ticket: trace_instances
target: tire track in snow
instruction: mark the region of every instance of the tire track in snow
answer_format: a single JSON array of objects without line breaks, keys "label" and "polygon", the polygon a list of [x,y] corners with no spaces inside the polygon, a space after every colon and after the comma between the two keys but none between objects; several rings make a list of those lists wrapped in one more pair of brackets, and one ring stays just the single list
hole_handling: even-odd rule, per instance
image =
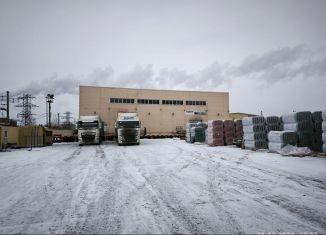
[{"label": "tire track in snow", "polygon": [[[118,212],[119,204],[118,192],[119,188],[119,181],[122,164],[121,161],[121,154],[118,149],[114,148],[112,149],[108,149],[108,151],[113,151],[109,158],[105,158],[105,154],[103,150],[99,145],[95,149],[95,155],[90,156],[92,164],[91,168],[92,172],[87,176],[87,180],[82,184],[86,187],[81,190],[81,201],[84,205],[82,209],[83,213],[82,218],[80,216],[76,225],[69,228],[66,232],[89,233],[98,233],[103,234],[110,233],[119,233],[121,228],[121,216]],[[96,191],[94,192],[89,192],[90,188]]]},{"label": "tire track in snow", "polygon": [[68,157],[64,159],[64,161],[68,161],[73,159],[77,157],[80,153],[81,151],[81,147],[79,147],[75,150],[74,151],[74,152]]},{"label": "tire track in snow", "polygon": [[[270,184],[277,185],[279,178],[291,179],[291,180],[299,185],[292,190],[298,191],[298,187],[307,187],[307,191],[312,188],[308,186],[312,181],[314,186],[324,191],[321,185],[323,181],[300,176],[289,176],[284,173],[280,174],[267,170],[261,168],[261,167],[253,166],[252,164],[242,163],[240,168],[238,163],[233,161],[234,157],[227,158],[221,157],[219,158],[214,152],[214,156],[210,156],[209,151],[205,153],[186,150],[189,154],[201,156],[195,160],[197,165],[198,160],[205,162],[209,165],[219,162],[227,165],[222,168],[220,166],[220,172],[214,177],[217,178],[224,179],[220,182],[227,182],[227,184],[232,185],[234,193],[240,194],[243,192],[249,193],[246,195],[251,195],[256,196],[261,195],[261,198],[268,200],[272,203],[281,207],[300,220],[302,230],[308,227],[314,231],[316,226],[325,229],[326,216],[317,210],[301,204],[301,203],[292,202],[284,196],[278,195],[274,195],[270,187]],[[252,199],[258,203],[262,203],[262,199]],[[306,225],[307,220],[312,225]],[[224,155],[230,155],[227,153],[221,153]],[[262,181],[258,186],[258,181]],[[266,207],[266,205],[261,205],[261,207]],[[216,187],[212,186],[213,190]],[[240,172],[242,176],[239,175]],[[266,177],[261,177],[265,175]]]},{"label": "tire track in snow", "polygon": [[145,181],[144,187],[148,188],[154,198],[154,207],[158,208],[162,211],[165,211],[164,217],[169,218],[169,222],[174,221],[178,223],[178,226],[172,226],[172,231],[168,231],[168,233],[210,233],[214,232],[214,228],[207,224],[204,218],[201,217],[199,212],[197,212],[195,208],[189,208],[188,206],[184,205],[183,201],[178,198],[175,193],[179,190],[173,187],[173,181],[179,177],[169,172],[169,178],[166,173],[166,182],[162,182],[162,178],[158,178],[153,175],[148,175],[143,167],[138,167],[135,161],[131,161],[134,166],[138,169]]}]

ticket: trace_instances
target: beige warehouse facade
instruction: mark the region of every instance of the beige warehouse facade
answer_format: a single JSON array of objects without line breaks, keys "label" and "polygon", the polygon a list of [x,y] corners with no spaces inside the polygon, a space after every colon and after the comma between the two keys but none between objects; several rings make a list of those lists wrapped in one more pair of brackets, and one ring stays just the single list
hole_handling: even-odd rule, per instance
[{"label": "beige warehouse facade", "polygon": [[210,92],[188,91],[163,90],[145,89],[117,88],[107,87],[79,86],[79,116],[98,114],[108,127],[105,135],[114,136],[114,126],[118,112],[137,112],[142,123],[142,127],[146,129],[146,135],[168,135],[177,133],[184,128],[188,121],[206,121],[214,119],[224,119],[229,117],[229,92]]}]

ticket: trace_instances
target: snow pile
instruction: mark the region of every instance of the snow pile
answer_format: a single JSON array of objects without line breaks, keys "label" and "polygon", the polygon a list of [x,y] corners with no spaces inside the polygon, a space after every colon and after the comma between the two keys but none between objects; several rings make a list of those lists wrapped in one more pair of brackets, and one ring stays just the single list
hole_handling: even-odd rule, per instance
[{"label": "snow pile", "polygon": [[244,144],[246,149],[266,149],[267,147],[267,138],[265,126],[265,118],[262,116],[257,116],[253,117],[246,117],[242,120],[244,136]]},{"label": "snow pile", "polygon": [[297,143],[297,133],[293,131],[270,131],[268,134],[268,142],[269,140],[268,147],[271,153],[272,152],[277,152],[277,153],[281,152],[283,147],[289,145],[295,146]]},{"label": "snow pile", "polygon": [[311,150],[307,147],[298,147],[291,145],[287,145],[285,146],[279,150],[277,152],[283,156],[298,156],[303,157],[311,154]]},{"label": "snow pile", "polygon": [[208,126],[206,130],[206,141],[208,145],[213,146],[223,146],[224,144],[223,125],[223,121],[221,120],[212,120],[208,121]]}]

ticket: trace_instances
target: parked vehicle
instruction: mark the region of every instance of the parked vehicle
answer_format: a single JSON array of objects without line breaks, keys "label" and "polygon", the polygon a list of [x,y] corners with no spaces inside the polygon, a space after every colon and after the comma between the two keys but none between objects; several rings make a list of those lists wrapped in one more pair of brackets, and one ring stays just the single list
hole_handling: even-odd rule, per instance
[{"label": "parked vehicle", "polygon": [[140,133],[141,123],[140,121],[137,113],[123,113],[119,112],[118,114],[117,112],[117,118],[115,126],[116,140],[118,144],[119,145],[136,144],[140,144]]},{"label": "parked vehicle", "polygon": [[78,129],[78,137],[79,145],[81,146],[85,144],[100,144],[103,139],[104,135],[104,125],[99,116],[95,115],[96,116],[80,116],[77,127]]}]

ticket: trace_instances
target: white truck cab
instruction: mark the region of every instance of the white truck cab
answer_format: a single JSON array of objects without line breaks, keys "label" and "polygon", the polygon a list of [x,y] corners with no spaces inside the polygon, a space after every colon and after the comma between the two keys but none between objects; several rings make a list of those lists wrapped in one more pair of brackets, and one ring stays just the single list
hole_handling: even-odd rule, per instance
[{"label": "white truck cab", "polygon": [[104,127],[103,123],[98,115],[93,115],[95,116],[80,116],[77,126],[78,130],[78,137],[79,145],[81,146],[85,144],[100,144],[103,139],[104,135]]}]

